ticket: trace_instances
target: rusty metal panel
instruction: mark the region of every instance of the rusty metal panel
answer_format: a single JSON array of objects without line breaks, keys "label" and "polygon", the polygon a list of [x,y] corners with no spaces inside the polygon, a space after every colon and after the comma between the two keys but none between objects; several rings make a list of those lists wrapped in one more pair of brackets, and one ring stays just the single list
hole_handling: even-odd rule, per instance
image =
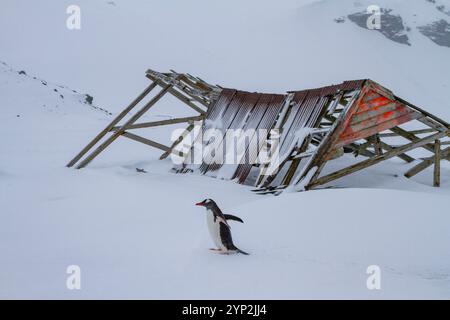
[{"label": "rusty metal panel", "polygon": [[198,143],[203,145],[203,141],[198,141],[198,139],[202,139],[205,131],[213,127],[223,113],[227,110],[228,106],[231,102],[237,91],[233,89],[223,89],[220,95],[216,101],[209,107],[202,126],[202,131],[200,135],[196,137],[197,141],[193,145],[185,159],[185,163],[181,170],[185,171],[189,170],[196,171],[201,166],[192,162],[195,156],[194,152],[201,152],[193,147]]},{"label": "rusty metal panel", "polygon": [[[259,100],[260,94],[256,93],[243,92],[238,92],[231,104],[236,105],[232,108],[235,113],[232,121],[225,127],[229,130],[241,129],[245,123],[249,116],[251,112]],[[213,173],[218,170],[222,167],[223,163],[213,163],[208,166],[203,172],[209,172],[209,176],[217,177],[217,173]],[[225,158],[226,153],[232,151],[226,149],[226,141],[223,140],[226,139],[226,131],[224,134],[220,143],[219,147],[223,152]],[[230,108],[232,107],[230,104]]]},{"label": "rusty metal panel", "polygon": [[[270,129],[274,126],[276,119],[280,112],[284,104],[284,100],[286,99],[286,95],[272,95],[271,100],[267,107],[267,109],[257,127],[256,130],[266,130],[268,134]],[[256,140],[256,148],[247,149],[246,153],[248,153],[248,161],[238,166],[235,176],[240,184],[244,183],[247,177],[250,172],[253,165],[257,159],[260,151],[263,145],[267,138],[267,135],[263,137],[256,135],[252,138]]]},{"label": "rusty metal panel", "polygon": [[[227,131],[237,114],[241,106],[245,100],[247,93],[241,91],[237,91],[230,102],[228,104],[226,108],[224,108],[215,122],[210,124],[212,127],[209,129],[214,129],[221,132],[221,136],[216,136],[217,139],[212,143],[216,146],[215,150],[220,152],[220,148],[224,149],[222,142]],[[205,174],[211,167],[214,162],[214,157],[210,154],[205,153],[203,156],[203,162],[200,167],[200,171]],[[212,121],[208,117],[206,121]],[[210,145],[207,142],[206,145]]]},{"label": "rusty metal panel", "polygon": [[[272,101],[273,95],[271,94],[261,94],[258,102],[252,111],[247,121],[242,128],[244,132],[251,132],[250,130],[256,131],[266,112],[271,101]],[[239,159],[237,164],[230,164],[227,172],[231,173],[234,171],[233,175],[229,178],[233,179],[237,177],[240,173],[238,170],[241,163],[243,164],[248,163],[249,159],[249,147],[254,138],[255,134],[250,134],[250,136],[242,142],[244,145],[243,149],[245,150],[243,156]]]}]

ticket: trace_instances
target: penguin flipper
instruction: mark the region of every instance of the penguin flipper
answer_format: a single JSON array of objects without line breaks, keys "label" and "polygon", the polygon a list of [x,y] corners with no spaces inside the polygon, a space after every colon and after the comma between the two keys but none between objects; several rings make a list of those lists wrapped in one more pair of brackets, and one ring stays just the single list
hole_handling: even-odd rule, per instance
[{"label": "penguin flipper", "polygon": [[228,220],[233,220],[243,223],[245,222],[240,218],[236,216],[229,214],[224,214],[225,219]]}]

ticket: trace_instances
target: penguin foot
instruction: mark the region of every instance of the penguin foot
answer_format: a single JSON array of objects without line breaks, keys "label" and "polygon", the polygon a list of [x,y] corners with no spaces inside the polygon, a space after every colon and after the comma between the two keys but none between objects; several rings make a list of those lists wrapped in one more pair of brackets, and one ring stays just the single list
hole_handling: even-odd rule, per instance
[{"label": "penguin foot", "polygon": [[209,248],[209,250],[214,251],[221,251],[221,249],[215,248]]}]

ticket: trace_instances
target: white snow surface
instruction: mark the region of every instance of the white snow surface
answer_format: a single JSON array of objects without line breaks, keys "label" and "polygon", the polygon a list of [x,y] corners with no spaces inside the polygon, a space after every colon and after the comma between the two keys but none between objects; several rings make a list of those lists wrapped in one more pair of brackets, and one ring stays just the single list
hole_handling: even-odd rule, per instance
[{"label": "white snow surface", "polygon": [[[0,298],[81,298],[276,299],[323,298],[352,299],[450,298],[450,165],[442,161],[442,188],[432,188],[432,167],[410,180],[402,175],[412,165],[393,159],[333,182],[334,189],[284,193],[278,197],[256,195],[247,187],[228,181],[190,174],[173,174],[171,160],[159,161],[160,151],[121,138],[83,170],[68,169],[64,166],[89,140],[112,120],[111,115],[84,102],[85,96],[70,89],[94,95],[94,103],[116,114],[148,84],[142,73],[149,67],[163,71],[170,69],[195,74],[212,83],[254,91],[280,92],[331,84],[354,78],[372,78],[391,89],[400,96],[448,120],[450,116],[450,49],[437,46],[413,28],[410,32],[411,46],[401,45],[349,22],[338,24],[332,19],[365,9],[367,1],[205,1],[113,1],[78,1],[82,9],[82,31],[69,31],[65,28],[66,10],[71,1],[42,1],[3,0],[0,15],[1,62],[0,67],[0,257]],[[206,198],[213,198],[224,211],[241,217],[246,223],[231,222],[234,244],[251,255],[219,255],[208,250],[212,245],[205,221],[205,210],[193,204]],[[411,27],[415,13],[420,24],[443,15],[426,1],[379,1],[400,14]],[[175,100],[167,98],[146,119],[162,119],[193,114]],[[137,131],[159,142],[168,143],[171,130],[183,125]],[[68,265],[78,265],[81,269],[81,290],[67,290]],[[378,265],[381,270],[381,290],[367,290],[368,265]],[[324,170],[329,172],[339,165],[360,160],[347,156]],[[136,172],[136,168],[146,169],[146,174]]]}]

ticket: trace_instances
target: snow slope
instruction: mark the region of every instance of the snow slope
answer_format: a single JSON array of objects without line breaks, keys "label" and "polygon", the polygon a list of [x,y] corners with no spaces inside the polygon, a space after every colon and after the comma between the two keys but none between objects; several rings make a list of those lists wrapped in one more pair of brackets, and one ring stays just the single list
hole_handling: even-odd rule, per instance
[{"label": "snow slope", "polygon": [[[201,176],[169,174],[170,161],[158,161],[159,152],[122,138],[84,170],[78,171],[63,167],[112,118],[107,112],[87,104],[85,95],[72,91],[69,86],[94,95],[94,104],[116,113],[146,85],[143,73],[147,67],[191,72],[213,82],[249,90],[282,91],[339,82],[345,79],[370,77],[389,87],[401,96],[449,120],[449,48],[438,46],[413,29],[410,36],[411,46],[394,43],[379,33],[363,29],[348,21],[338,24],[334,19],[360,10],[366,3],[327,1],[287,1],[282,4],[268,1],[224,2],[198,1],[114,1],[116,6],[103,1],[80,1],[84,16],[82,31],[70,32],[65,29],[65,8],[69,2],[42,0],[39,5],[27,3],[28,11],[21,10],[21,1],[5,0],[0,13],[1,58],[18,69],[0,63],[0,151],[0,298],[210,298],[214,299],[249,298],[450,298],[450,217],[447,212],[450,200],[450,166],[443,162],[441,189],[431,187],[431,173],[428,169],[410,181],[401,175],[410,167],[395,159],[339,180],[333,184],[342,188],[264,197],[251,193],[249,187]],[[225,211],[243,217],[245,224],[232,223],[235,244],[252,255],[223,256],[211,253],[204,210],[192,205],[208,197],[214,198]],[[149,115],[150,120],[187,112],[168,98]],[[66,267],[79,264],[82,271],[82,289],[74,292],[66,288]],[[408,19],[407,10],[426,12],[427,1],[388,1]],[[368,265],[379,265],[382,273],[381,290],[367,290]],[[170,130],[148,129],[145,134],[162,142],[167,141]],[[142,36],[149,29],[160,31],[160,35]],[[45,81],[39,77],[56,80],[64,86]],[[144,168],[148,173],[136,173],[136,168]],[[354,46],[341,39],[347,35]]]}]

